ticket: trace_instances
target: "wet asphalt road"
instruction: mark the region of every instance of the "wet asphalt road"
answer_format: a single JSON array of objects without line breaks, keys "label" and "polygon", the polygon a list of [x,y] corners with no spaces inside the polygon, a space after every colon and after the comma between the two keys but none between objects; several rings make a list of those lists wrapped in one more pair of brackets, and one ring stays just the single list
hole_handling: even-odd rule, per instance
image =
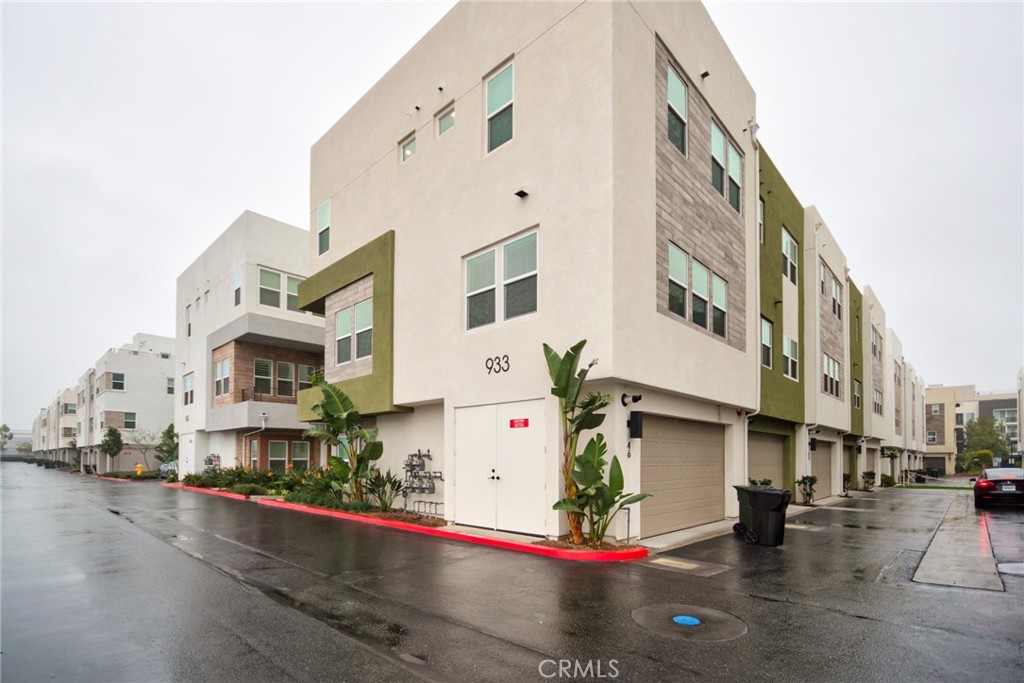
[{"label": "wet asphalt road", "polygon": [[[782,547],[749,546],[730,534],[678,549],[639,564],[572,563],[339,521],[147,484],[113,483],[18,463],[2,465],[2,681],[533,681],[556,680],[684,681],[1019,681],[1024,677],[1024,577],[1002,574],[1005,593],[912,583],[912,575],[956,491],[886,490],[793,517]],[[685,627],[651,628],[640,616],[667,604],[687,605],[735,619],[747,632],[724,642],[687,640]],[[1024,510],[982,511],[998,562],[1024,562]]]}]

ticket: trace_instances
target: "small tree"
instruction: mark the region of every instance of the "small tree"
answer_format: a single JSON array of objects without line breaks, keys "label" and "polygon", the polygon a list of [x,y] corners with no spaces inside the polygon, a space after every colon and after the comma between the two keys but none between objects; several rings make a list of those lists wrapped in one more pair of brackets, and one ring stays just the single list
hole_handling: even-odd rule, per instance
[{"label": "small tree", "polygon": [[329,457],[328,462],[332,469],[348,486],[350,498],[356,502],[364,502],[364,482],[371,476],[371,464],[383,455],[383,444],[376,440],[376,431],[361,428],[361,418],[352,401],[345,393],[319,376],[313,376],[311,384],[321,390],[323,400],[311,407],[319,421],[304,432],[304,436],[316,438],[336,447],[343,457]]},{"label": "small tree", "polygon": [[993,457],[1006,458],[1009,454],[1008,445],[1001,425],[997,424],[992,416],[983,416],[967,423],[964,429],[965,434],[964,451],[990,451]]},{"label": "small tree", "polygon": [[6,445],[13,439],[13,433],[5,422],[4,424],[0,425],[0,454],[6,449]]},{"label": "small tree", "polygon": [[161,433],[159,442],[154,447],[155,455],[156,459],[163,463],[170,462],[178,459],[178,453],[179,445],[178,436],[175,432],[173,422]]},{"label": "small tree", "polygon": [[32,453],[32,444],[27,441],[23,441],[17,445],[16,450],[19,453],[26,456]]},{"label": "small tree", "polygon": [[99,446],[99,450],[107,455],[112,459],[116,458],[124,448],[124,444],[119,430],[113,427],[109,427],[106,432],[104,438]]},{"label": "small tree", "polygon": [[151,429],[139,428],[134,430],[133,448],[142,455],[145,466],[145,470],[151,470],[148,460],[149,453],[154,452],[160,440],[155,431]]}]

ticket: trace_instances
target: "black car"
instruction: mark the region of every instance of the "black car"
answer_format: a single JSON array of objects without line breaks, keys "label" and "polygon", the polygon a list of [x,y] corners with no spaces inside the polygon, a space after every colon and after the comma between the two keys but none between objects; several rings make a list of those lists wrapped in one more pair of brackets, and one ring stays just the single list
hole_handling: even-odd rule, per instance
[{"label": "black car", "polygon": [[988,468],[983,470],[980,477],[970,479],[974,486],[974,500],[976,508],[982,508],[994,503],[1000,503],[1024,505],[1024,468]]}]

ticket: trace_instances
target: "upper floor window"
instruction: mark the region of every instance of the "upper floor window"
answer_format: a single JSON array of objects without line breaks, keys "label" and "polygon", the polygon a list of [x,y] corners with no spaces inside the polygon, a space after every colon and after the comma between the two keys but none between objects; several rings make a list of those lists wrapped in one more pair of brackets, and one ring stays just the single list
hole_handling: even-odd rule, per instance
[{"label": "upper floor window", "polygon": [[872,409],[874,414],[883,415],[883,396],[881,392],[873,389],[873,404]]},{"label": "upper floor window", "polygon": [[166,383],[166,393],[170,395],[174,395],[174,378],[167,378]]},{"label": "upper floor window", "polygon": [[455,126],[455,109],[453,105],[444,110],[437,117],[437,132],[439,137]]},{"label": "upper floor window", "polygon": [[668,290],[668,307],[670,311],[684,318],[686,317],[686,304],[688,275],[688,254],[675,245],[669,242],[668,255],[668,273],[669,277]]},{"label": "upper floor window", "polygon": [[820,261],[819,264],[820,290],[823,295],[826,293],[826,280],[827,268],[825,265],[824,261]]},{"label": "upper floor window", "polygon": [[335,313],[336,333],[335,363],[338,365],[352,361],[352,308],[348,307]]},{"label": "upper floor window", "polygon": [[783,343],[783,353],[784,361],[783,374],[788,377],[794,380],[798,380],[798,341],[789,337],[784,334]]},{"label": "upper floor window", "polygon": [[254,385],[255,393],[260,394],[271,394],[273,386],[273,361],[266,359],[254,359]]},{"label": "upper floor window", "polygon": [[[742,163],[742,157],[737,149],[727,137],[715,121],[711,121],[712,183],[715,189],[726,197],[732,207],[737,211],[741,211]],[[726,184],[726,174],[729,178]]]},{"label": "upper floor window", "polygon": [[233,296],[234,306],[238,307],[241,303],[242,279],[242,268],[240,267],[235,269],[233,276]]},{"label": "upper floor window", "polygon": [[260,304],[276,307],[280,307],[281,303],[281,274],[279,273],[261,268],[259,271],[260,291]]},{"label": "upper floor window", "polygon": [[72,403],[62,403],[62,410],[63,414],[76,414],[76,410],[77,408],[76,404]]},{"label": "upper floor window", "polygon": [[499,147],[513,138],[513,119],[514,77],[513,64],[510,63],[486,81],[486,87],[487,148],[489,152]]},{"label": "upper floor window", "polygon": [[224,359],[215,363],[215,371],[214,394],[216,396],[227,394],[230,392],[230,359]]},{"label": "upper floor window", "polygon": [[723,279],[717,275],[712,275],[712,332],[725,338],[727,329],[727,315],[728,283]]},{"label": "upper floor window", "polygon": [[355,358],[360,359],[372,356],[373,298],[357,303],[354,307],[348,307],[338,312],[335,317],[336,329],[336,346],[335,361],[337,365],[343,364],[351,361],[353,357],[353,337],[355,341]]},{"label": "upper floor window", "polygon": [[125,388],[125,373],[111,373],[111,389],[123,391]]},{"label": "upper floor window", "polygon": [[667,66],[668,128],[668,139],[681,153],[686,154],[687,101],[687,87],[680,76],[672,66]]},{"label": "upper floor window", "polygon": [[194,373],[190,373],[183,376],[183,405],[187,406],[192,404],[194,401]]},{"label": "upper floor window", "polygon": [[759,243],[764,244],[764,200],[759,197],[757,217],[758,223],[758,237]]},{"label": "upper floor window", "polygon": [[929,430],[927,433],[927,443],[931,444],[935,444],[937,441],[937,432],[933,430]]},{"label": "upper floor window", "polygon": [[192,312],[191,305],[186,305],[185,310],[186,337],[190,337],[192,329]]},{"label": "upper floor window", "polygon": [[356,359],[366,358],[372,355],[373,302],[372,297],[356,304],[354,308],[355,318]]},{"label": "upper floor window", "polygon": [[328,200],[318,207],[317,214],[318,250],[318,254],[322,254],[329,250],[330,244],[331,210],[331,202]]},{"label": "upper floor window", "polygon": [[762,365],[768,368],[772,368],[773,364],[772,353],[772,341],[773,325],[768,319],[761,318],[761,361]]},{"label": "upper floor window", "polygon": [[930,409],[932,415],[939,415],[940,413],[940,404],[931,404]]},{"label": "upper floor window", "polygon": [[400,148],[400,161],[403,163],[411,158],[416,152],[416,139],[415,133],[402,141],[399,146]]},{"label": "upper floor window", "polygon": [[708,325],[709,279],[709,269],[695,259],[692,263],[692,321],[701,327],[706,329]]},{"label": "upper floor window", "polygon": [[873,325],[871,331],[871,355],[876,358],[881,359],[882,357],[882,350],[881,335]]},{"label": "upper floor window", "polygon": [[822,354],[823,382],[822,391],[837,398],[841,398],[840,382],[841,370],[841,366],[839,362],[827,354]]},{"label": "upper floor window", "polygon": [[842,286],[837,278],[833,277],[831,289],[832,297],[832,312],[842,321],[842,313],[843,291]]},{"label": "upper floor window", "polygon": [[290,397],[294,395],[295,364],[288,362],[277,361],[277,396]]},{"label": "upper floor window", "polygon": [[[537,285],[538,275],[537,232],[533,232],[466,259],[466,324],[469,329],[536,312],[538,300]],[[498,296],[497,285],[500,281],[502,285],[502,297]],[[498,259],[498,250],[502,255]]]},{"label": "upper floor window", "polygon": [[300,312],[298,300],[298,287],[302,280],[301,278],[291,276],[287,276],[287,310]]},{"label": "upper floor window", "polygon": [[798,243],[783,225],[782,232],[782,269],[783,275],[789,279],[793,284],[797,284]]},{"label": "upper floor window", "polygon": [[312,377],[315,372],[314,366],[310,365],[298,364],[298,387],[299,391],[306,389],[310,389],[312,386]]},{"label": "upper floor window", "polygon": [[136,429],[137,421],[135,412],[124,412],[124,429]]},{"label": "upper floor window", "polygon": [[853,380],[853,394],[854,406],[856,409],[860,409],[862,405],[862,383],[858,380]]}]

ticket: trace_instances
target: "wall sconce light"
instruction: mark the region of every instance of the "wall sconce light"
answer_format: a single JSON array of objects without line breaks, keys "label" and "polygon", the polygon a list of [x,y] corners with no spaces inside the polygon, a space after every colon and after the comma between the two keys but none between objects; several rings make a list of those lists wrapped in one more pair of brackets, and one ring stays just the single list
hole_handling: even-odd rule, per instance
[{"label": "wall sconce light", "polygon": [[526,198],[529,194],[525,185],[517,190],[514,194],[521,199]]},{"label": "wall sconce light", "polygon": [[621,396],[621,403],[625,408],[628,404],[629,401],[634,404],[639,402],[642,398],[642,395],[634,395],[630,396],[624,393]]}]

